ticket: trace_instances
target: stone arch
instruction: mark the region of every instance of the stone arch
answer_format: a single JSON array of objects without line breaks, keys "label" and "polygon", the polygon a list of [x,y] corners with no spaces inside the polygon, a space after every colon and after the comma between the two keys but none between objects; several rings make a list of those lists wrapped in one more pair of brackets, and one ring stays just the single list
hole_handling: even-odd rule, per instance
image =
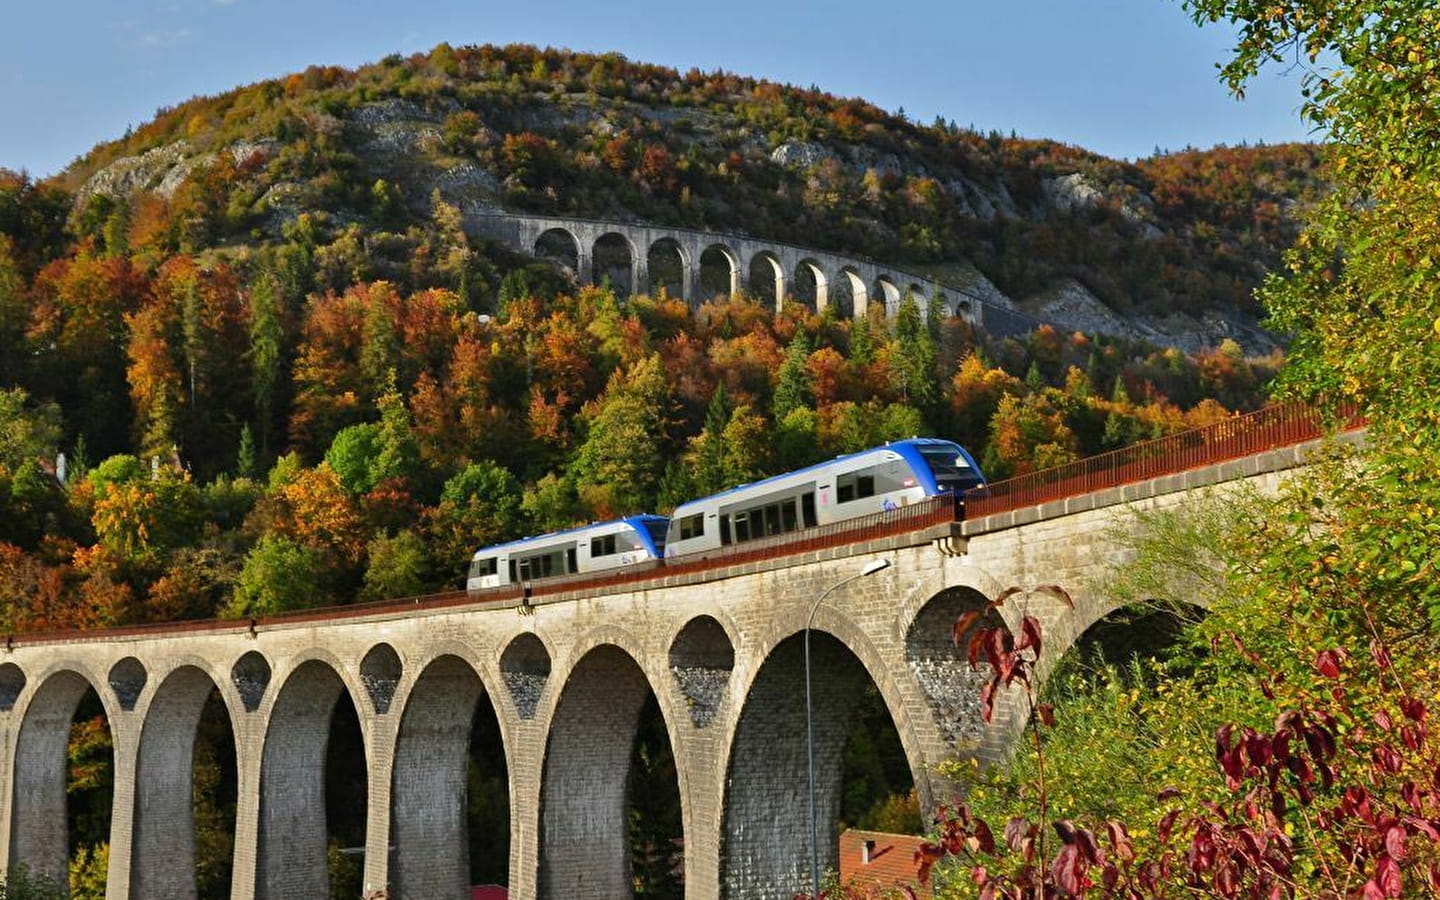
[{"label": "stone arch", "polygon": [[689,299],[695,305],[711,300],[721,294],[732,296],[740,291],[742,285],[741,268],[738,256],[726,244],[710,244],[702,250],[699,260],[699,297]]},{"label": "stone arch", "polygon": [[934,295],[934,302],[940,316],[944,318],[948,318],[957,314],[956,306],[948,295],[943,291],[937,290]]},{"label": "stone arch", "polygon": [[763,250],[754,254],[750,260],[747,273],[747,283],[750,292],[759,303],[778,312],[786,296],[786,284],[785,271],[778,256],[771,251]]},{"label": "stone arch", "polygon": [[112,713],[111,699],[102,682],[82,668],[59,665],[43,675],[24,707],[15,746],[11,788],[9,866],[24,865],[32,874],[48,877],[60,884],[68,883],[67,750],[72,723],[83,696],[92,689],[98,694],[108,718]]},{"label": "stone arch", "polygon": [[396,687],[403,674],[403,666],[397,653],[389,643],[381,643],[376,645],[367,652],[360,665],[360,678],[372,703],[375,713],[379,715],[387,714],[395,694]]},{"label": "stone arch", "polygon": [[692,723],[697,728],[705,728],[713,721],[725,697],[734,664],[734,645],[729,635],[719,621],[707,614],[690,620],[680,631],[671,645],[668,658],[670,670],[687,702]]},{"label": "stone arch", "polygon": [[1156,657],[1177,642],[1186,623],[1204,617],[1203,607],[1188,603],[1149,600],[1123,606],[1114,606],[1087,625],[1065,651],[1079,654],[1082,664],[1088,663],[1093,655],[1107,665],[1124,666],[1133,657]]},{"label": "stone arch", "polygon": [[598,284],[608,280],[617,297],[626,297],[635,293],[638,287],[635,274],[638,267],[639,255],[631,239],[623,233],[611,231],[602,235],[595,240],[592,250],[593,281]]},{"label": "stone arch", "polygon": [[583,281],[585,277],[581,270],[580,240],[570,231],[562,227],[552,227],[543,231],[537,238],[532,248],[534,257],[552,262],[575,281]]},{"label": "stone arch", "polygon": [[262,753],[260,781],[260,819],[256,887],[257,900],[277,900],[288,897],[323,897],[329,894],[325,784],[325,766],[331,719],[337,701],[347,687],[334,663],[321,659],[310,659],[300,663],[280,686],[269,712]]},{"label": "stone arch", "polygon": [[543,641],[531,632],[522,632],[512,640],[501,655],[500,664],[501,675],[520,719],[533,719],[551,672],[551,655]]},{"label": "stone arch", "polygon": [[209,673],[195,665],[184,665],[170,672],[157,688],[145,712],[137,761],[130,879],[130,897],[193,897],[197,896],[193,796],[193,759],[197,734],[206,702],[219,687]]},{"label": "stone arch", "polygon": [[873,291],[873,297],[881,302],[881,311],[887,317],[893,316],[898,308],[902,298],[902,292],[889,275],[881,274],[876,279]]},{"label": "stone arch", "polygon": [[272,674],[270,664],[260,652],[251,650],[242,655],[231,668],[230,677],[243,704],[246,712],[253,712],[259,708],[270,682]]},{"label": "stone arch", "polygon": [[[804,632],[801,628],[773,644],[743,690],[744,699],[729,740],[722,819],[720,877],[722,898],[784,900],[809,889],[808,766],[804,681]],[[891,717],[917,788],[924,777],[922,754],[912,723],[878,652],[859,626],[836,610],[822,604],[811,629],[812,703],[815,740],[818,848],[821,871],[837,867],[837,848],[831,830],[840,810],[842,778],[841,764],[849,720],[867,684],[873,684]]]},{"label": "stone arch", "polygon": [[656,297],[662,288],[672,297],[677,297],[693,302],[695,298],[687,297],[692,265],[686,248],[673,237],[662,237],[653,242],[648,249],[646,258],[647,292]]},{"label": "stone arch", "polygon": [[792,282],[792,296],[795,301],[818,313],[824,310],[830,302],[829,282],[823,267],[815,259],[807,257],[800,260],[796,267]]},{"label": "stone arch", "polygon": [[[573,666],[553,711],[543,767],[541,791],[539,897],[548,900],[591,898],[605,900],[633,895],[626,816],[628,776],[641,708],[655,692],[633,654],[613,643],[600,643],[586,651]],[[673,724],[666,720],[666,730],[673,744]]]},{"label": "stone arch", "polygon": [[471,663],[447,653],[429,661],[406,696],[398,733],[392,775],[391,839],[394,864],[390,874],[397,899],[467,898],[470,869],[467,821],[467,779],[472,726],[478,707],[489,693]]},{"label": "stone arch", "polygon": [[132,656],[121,659],[110,669],[107,680],[122,710],[131,711],[142,693],[148,678],[144,665],[137,659]]},{"label": "stone arch", "polygon": [[7,662],[0,665],[0,712],[9,712],[14,706],[25,686],[26,680],[23,670],[14,663]]},{"label": "stone arch", "polygon": [[835,301],[837,315],[846,318],[863,318],[867,313],[870,293],[863,279],[854,266],[844,266],[840,272],[840,276],[836,280]]},{"label": "stone arch", "polygon": [[987,610],[989,598],[972,587],[956,586],[943,589],[920,608],[905,632],[905,663],[924,694],[942,737],[960,753],[977,754],[988,733],[980,714],[980,691],[989,673],[980,669],[972,670],[968,663],[966,641],[975,627],[1005,627],[1004,619],[992,608],[957,643],[952,630],[960,617],[967,612]]}]

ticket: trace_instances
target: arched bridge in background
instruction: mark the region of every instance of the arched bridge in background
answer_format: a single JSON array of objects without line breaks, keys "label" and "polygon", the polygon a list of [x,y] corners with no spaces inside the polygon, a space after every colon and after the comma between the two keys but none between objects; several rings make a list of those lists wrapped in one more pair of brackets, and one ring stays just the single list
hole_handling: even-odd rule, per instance
[{"label": "arched bridge in background", "polygon": [[934,279],[870,260],[740,235],[637,223],[517,214],[471,214],[465,221],[470,231],[550,261],[584,285],[608,281],[621,295],[665,291],[694,305],[717,296],[746,292],[777,309],[788,298],[819,312],[833,305],[840,316],[862,317],[877,304],[892,317],[908,291],[924,308],[933,297],[944,315],[962,317],[976,327],[1000,337],[1029,332],[1042,322],[984,298],[965,288],[937,283]]},{"label": "arched bridge in background", "polygon": [[[753,544],[712,560],[537,585],[533,594],[498,594],[482,603],[459,593],[245,621],[201,622],[56,635],[12,636],[0,658],[0,864],[64,877],[66,869],[66,747],[78,702],[93,689],[104,708],[115,744],[108,897],[145,900],[196,896],[192,752],[205,703],[218,703],[233,735],[238,776],[232,895],[236,900],[328,897],[324,772],[333,711],[342,695],[355,707],[363,740],[367,804],[364,880],[395,898],[458,900],[467,896],[466,759],[475,713],[488,709],[498,724],[509,794],[509,891],[517,900],[610,900],[631,895],[625,786],[642,705],[655,704],[674,755],[683,831],[685,893],[690,900],[789,898],[809,882],[803,637],[811,635],[818,808],[827,835],[839,815],[846,727],[862,691],[879,693],[925,804],[941,794],[932,766],[957,754],[996,760],[1025,722],[1021,697],[1001,696],[994,727],[982,728],[977,714],[979,682],[950,636],[959,615],[1020,588],[989,620],[1016,629],[1023,613],[1038,616],[1045,632],[1044,668],[1116,605],[1103,589],[1106,566],[1126,551],[1114,533],[1126,506],[1176,507],[1237,480],[1273,490],[1285,470],[1301,464],[1318,428],[1307,417],[1270,410],[1006,483],[967,499],[964,517],[951,497]],[[824,595],[880,556],[891,566]],[[821,858],[833,866],[837,849],[826,839]],[[1060,585],[1071,605],[1040,586]]]}]

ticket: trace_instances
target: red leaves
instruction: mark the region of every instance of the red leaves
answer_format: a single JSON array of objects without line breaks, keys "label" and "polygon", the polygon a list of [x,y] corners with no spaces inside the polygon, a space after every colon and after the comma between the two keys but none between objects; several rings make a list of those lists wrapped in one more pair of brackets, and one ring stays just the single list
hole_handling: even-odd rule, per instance
[{"label": "red leaves", "polygon": [[1315,670],[1326,678],[1335,679],[1339,677],[1341,665],[1347,656],[1344,648],[1335,648],[1317,653],[1314,663]]},{"label": "red leaves", "polygon": [[[1156,900],[1185,895],[1243,900],[1279,900],[1299,896],[1385,900],[1402,896],[1407,874],[1413,886],[1423,881],[1432,897],[1440,894],[1440,757],[1428,745],[1428,705],[1414,696],[1385,701],[1365,710],[1355,708],[1356,680],[1347,668],[1353,661],[1344,647],[1317,651],[1312,666],[1319,679],[1301,704],[1279,714],[1269,730],[1228,724],[1215,732],[1214,755],[1232,796],[1228,800],[1202,802],[1199,811],[1168,810],[1155,826],[1153,841],[1138,851],[1123,824],[1108,821],[1100,837],[1072,821],[1034,822],[1020,816],[1007,821],[999,848],[986,825],[967,810],[943,825],[942,839],[917,857],[925,874],[943,855],[966,855],[976,895],[987,900],[1054,900],[1092,896],[1110,900]],[[979,624],[995,605],[963,615],[954,627],[957,644],[963,640],[972,667],[989,666],[990,674],[980,689],[983,716],[990,721],[999,691],[1019,683],[1030,697],[1035,723],[1054,724],[1054,708],[1035,702],[1034,669],[1042,648],[1041,622],[1032,615],[1022,616],[1017,632]],[[1384,644],[1375,641],[1369,655],[1381,672],[1393,672],[1394,663]],[[1052,827],[1061,844],[1053,856],[1044,850],[1045,827]],[[1264,674],[1270,688],[1285,682],[1278,672]],[[1242,656],[1259,665],[1262,660],[1235,641]],[[1299,864],[1291,831],[1306,849]],[[1168,789],[1156,797],[1162,803],[1179,795]]]},{"label": "red leaves", "polygon": [[[1017,681],[1029,688],[1034,665],[1038,661],[1042,648],[1041,624],[1034,616],[1023,616],[1019,642],[1004,626],[976,627],[977,623],[1005,599],[1019,590],[1013,588],[1001,594],[1000,599],[979,610],[967,611],[958,618],[952,630],[952,638],[957,644],[966,639],[966,656],[971,669],[978,668],[982,660],[991,668],[992,676],[982,685],[980,696],[982,721],[988,723],[993,720],[995,699],[1000,686],[1009,687]],[[1053,708],[1038,712],[1047,724],[1053,724]]]},{"label": "red leaves", "polygon": [[1402,896],[1403,887],[1400,869],[1396,859],[1387,854],[1382,854],[1377,860],[1375,874],[1365,885],[1363,891],[1367,900],[1373,897],[1379,899]]}]

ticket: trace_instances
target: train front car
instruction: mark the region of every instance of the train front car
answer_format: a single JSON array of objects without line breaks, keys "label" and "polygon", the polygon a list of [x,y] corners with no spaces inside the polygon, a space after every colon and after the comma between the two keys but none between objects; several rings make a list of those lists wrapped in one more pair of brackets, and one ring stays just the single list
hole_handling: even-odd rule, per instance
[{"label": "train front car", "polygon": [[714,552],[729,546],[846,521],[916,503],[942,494],[959,493],[985,483],[972,457],[956,443],[937,439],[912,439],[891,443],[678,505],[672,515],[666,557]]},{"label": "train front car", "polygon": [[933,496],[939,493],[960,493],[985,485],[985,479],[974,459],[964,448],[954,442],[937,439],[917,439],[897,442],[891,446],[905,458],[912,468],[925,483],[925,496]]},{"label": "train front car", "polygon": [[665,536],[669,521],[665,516],[640,515],[483,548],[474,554],[467,579],[467,591],[472,593],[545,579],[593,573],[656,561],[663,557]]}]

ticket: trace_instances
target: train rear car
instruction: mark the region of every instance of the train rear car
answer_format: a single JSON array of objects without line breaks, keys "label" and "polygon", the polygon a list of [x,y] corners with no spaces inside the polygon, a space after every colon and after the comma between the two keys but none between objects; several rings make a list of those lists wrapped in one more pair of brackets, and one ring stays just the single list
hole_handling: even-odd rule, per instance
[{"label": "train rear car", "polygon": [[570,575],[594,573],[657,560],[663,558],[668,519],[662,516],[640,515],[484,548],[474,553],[467,578],[467,590],[472,592]]}]

